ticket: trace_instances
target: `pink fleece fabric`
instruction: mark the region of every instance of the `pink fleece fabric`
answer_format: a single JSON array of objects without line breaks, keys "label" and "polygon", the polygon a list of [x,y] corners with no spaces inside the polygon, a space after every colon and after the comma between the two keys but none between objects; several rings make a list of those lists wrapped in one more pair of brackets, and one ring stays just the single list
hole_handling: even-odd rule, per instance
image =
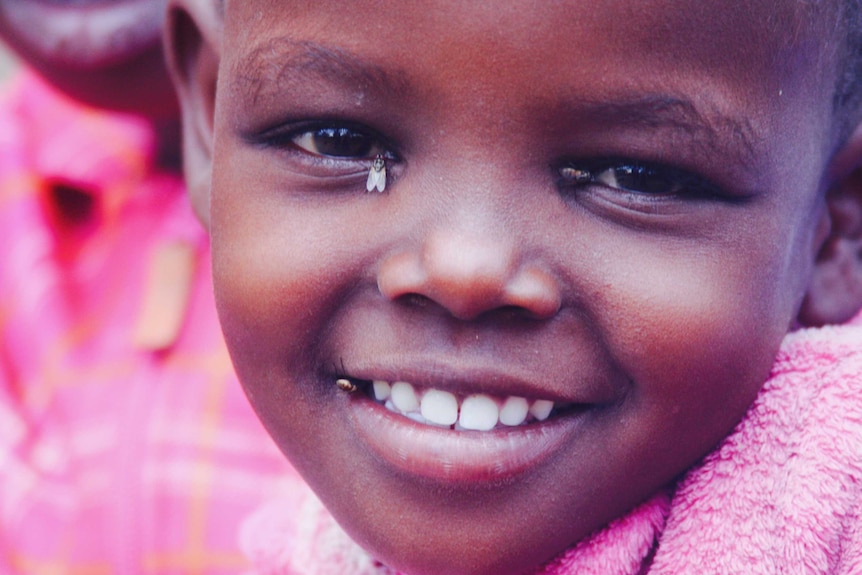
[{"label": "pink fleece fabric", "polygon": [[[862,322],[859,317],[846,325],[800,330],[785,337],[771,374],[751,408],[735,430],[667,492],[654,497],[536,571],[543,575],[673,575],[694,573],[715,574],[821,574],[840,575],[862,573],[862,533],[860,529],[860,505],[862,501]],[[260,574],[305,575],[341,574],[362,575],[393,573],[351,542],[305,485],[285,486],[292,494],[260,509],[245,522],[241,532],[242,546]]]}]

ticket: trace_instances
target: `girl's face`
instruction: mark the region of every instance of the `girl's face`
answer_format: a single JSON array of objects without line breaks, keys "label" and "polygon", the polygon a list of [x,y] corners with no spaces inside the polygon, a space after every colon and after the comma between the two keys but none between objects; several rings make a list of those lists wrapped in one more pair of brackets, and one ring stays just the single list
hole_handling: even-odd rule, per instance
[{"label": "girl's face", "polygon": [[62,90],[79,99],[100,106],[141,112],[157,116],[177,113],[161,49],[161,36],[166,0],[0,0],[0,35],[28,62]]},{"label": "girl's face", "polygon": [[[773,0],[735,3],[674,0],[562,2],[280,2],[244,0],[228,3],[216,100],[211,224],[217,297],[226,337],[241,380],[267,429],[350,534],[385,563],[411,573],[516,573],[535,567],[667,485],[716,445],[741,418],[767,376],[780,339],[794,325],[824,231],[821,175],[826,162],[834,63],[821,57],[806,15]],[[366,179],[377,154],[385,160],[386,190],[366,192]],[[392,410],[373,397],[390,385]],[[350,395],[335,385],[340,378],[359,389]]]}]

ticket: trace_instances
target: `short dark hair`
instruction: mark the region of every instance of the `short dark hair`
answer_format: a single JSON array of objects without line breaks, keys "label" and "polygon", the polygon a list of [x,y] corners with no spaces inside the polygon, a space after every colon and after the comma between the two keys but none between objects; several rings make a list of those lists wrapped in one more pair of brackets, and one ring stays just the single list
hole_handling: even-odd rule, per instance
[{"label": "short dark hair", "polygon": [[834,113],[842,129],[840,135],[842,139],[846,138],[859,120],[860,106],[862,102],[862,0],[841,0],[839,8],[840,33],[844,36],[845,40],[839,48],[843,53],[839,53],[840,63],[838,76],[834,93]]},{"label": "short dark hair", "polygon": [[[862,56],[862,0],[839,0],[834,10],[836,19],[831,30],[827,28],[827,32],[839,39],[835,54],[838,62],[835,86],[832,95],[832,114],[836,140],[835,144],[839,147],[844,143],[862,119]],[[812,0],[799,0],[803,2],[809,2]]]}]

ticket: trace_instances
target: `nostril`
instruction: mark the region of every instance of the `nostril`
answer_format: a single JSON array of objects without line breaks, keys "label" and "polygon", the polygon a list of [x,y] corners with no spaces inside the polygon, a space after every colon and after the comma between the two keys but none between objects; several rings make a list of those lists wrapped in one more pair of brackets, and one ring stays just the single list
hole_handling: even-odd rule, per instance
[{"label": "nostril", "polygon": [[506,305],[494,310],[500,317],[507,319],[530,319],[534,317],[534,314],[528,310],[522,307],[514,305]]},{"label": "nostril", "polygon": [[404,303],[412,307],[421,308],[426,307],[433,302],[429,297],[419,294],[414,293],[410,293],[405,295],[401,298]]}]

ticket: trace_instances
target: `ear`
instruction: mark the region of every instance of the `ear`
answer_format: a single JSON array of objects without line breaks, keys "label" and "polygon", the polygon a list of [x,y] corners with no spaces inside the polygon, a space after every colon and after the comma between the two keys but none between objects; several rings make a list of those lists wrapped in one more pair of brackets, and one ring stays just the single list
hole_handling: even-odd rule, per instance
[{"label": "ear", "polygon": [[811,326],[843,323],[855,316],[862,307],[862,125],[860,125],[836,156],[830,167],[832,185],[826,195],[826,209],[819,224],[821,241],[809,287],[800,310],[799,319],[801,324]]},{"label": "ear", "polygon": [[183,163],[185,178],[195,212],[203,224],[208,228],[212,169],[215,101],[223,17],[219,12],[221,3],[211,0],[170,0],[165,29],[165,52],[169,69],[179,98],[182,113]]}]

